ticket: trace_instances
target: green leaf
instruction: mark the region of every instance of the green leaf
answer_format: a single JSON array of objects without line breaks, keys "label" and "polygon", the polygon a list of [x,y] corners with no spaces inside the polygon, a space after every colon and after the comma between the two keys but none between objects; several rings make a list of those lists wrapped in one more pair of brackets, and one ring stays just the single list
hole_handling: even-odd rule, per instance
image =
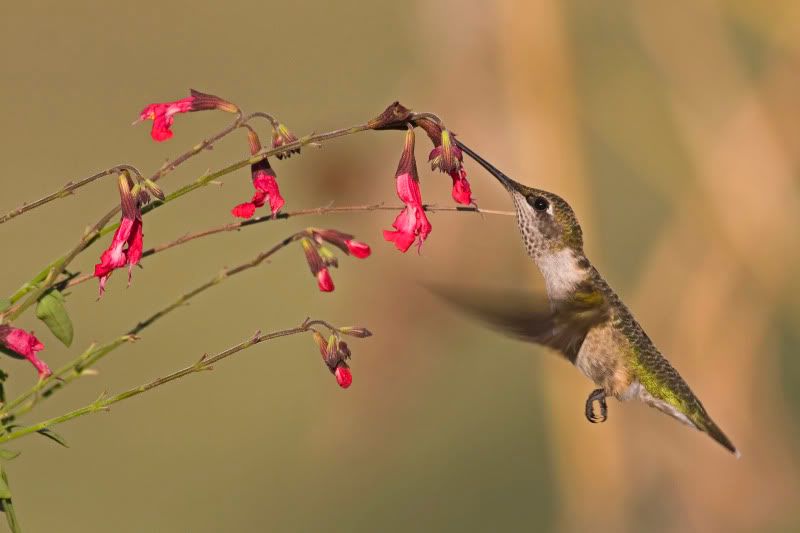
[{"label": "green leaf", "polygon": [[59,434],[52,430],[48,428],[44,428],[36,432],[42,435],[65,447],[69,447],[65,440]]},{"label": "green leaf", "polygon": [[21,533],[21,528],[16,516],[15,510],[12,502],[12,498],[5,469],[0,466],[0,511],[5,513],[7,522],[10,530],[14,533]]},{"label": "green leaf", "polygon": [[64,345],[70,346],[73,339],[73,325],[64,305],[64,296],[58,291],[50,291],[43,296],[38,302],[36,310],[36,315]]},{"label": "green leaf", "polygon": [[4,449],[0,449],[0,460],[9,461],[14,459],[19,456],[22,452]]},{"label": "green leaf", "polygon": [[8,374],[6,373],[2,370],[0,370],[0,403],[4,403],[6,402],[6,398],[4,384],[5,380],[8,378]]},{"label": "green leaf", "polygon": [[10,300],[6,298],[0,298],[0,312],[4,311],[9,308],[12,304],[11,300]]},{"label": "green leaf", "polygon": [[0,469],[0,500],[11,500],[12,496],[10,489],[7,482],[7,478],[4,469]]}]

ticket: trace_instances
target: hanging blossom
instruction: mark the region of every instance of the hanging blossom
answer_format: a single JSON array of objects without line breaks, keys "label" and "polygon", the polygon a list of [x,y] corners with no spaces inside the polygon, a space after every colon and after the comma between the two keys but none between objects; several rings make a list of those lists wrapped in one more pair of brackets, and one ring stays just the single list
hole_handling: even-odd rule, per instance
[{"label": "hanging blossom", "polygon": [[429,160],[432,170],[437,170],[450,175],[452,182],[452,197],[458,204],[469,205],[474,203],[472,198],[470,185],[466,178],[467,174],[463,167],[463,152],[455,142],[455,136],[447,130],[427,119],[421,119],[420,124],[427,133],[434,145],[433,149],[429,155]]},{"label": "hanging blossom", "polygon": [[144,108],[134,124],[147,120],[153,120],[151,136],[155,141],[160,142],[170,139],[174,134],[170,129],[174,122],[174,114],[215,109],[233,113],[240,113],[239,108],[234,104],[216,96],[190,89],[190,96],[176,101],[161,103],[153,103]]},{"label": "hanging blossom", "polygon": [[400,200],[404,203],[405,207],[393,222],[394,231],[384,230],[383,233],[385,240],[393,242],[398,250],[405,253],[416,240],[419,250],[431,231],[432,227],[425,214],[422,202],[414,153],[414,147],[415,141],[413,129],[409,127],[406,136],[404,148],[395,176],[397,194]]},{"label": "hanging blossom", "polygon": [[319,290],[323,292],[331,292],[335,289],[329,270],[329,266],[339,266],[332,254],[325,254],[329,256],[325,260],[320,252],[321,246],[317,243],[308,238],[302,238],[301,242],[306,258],[308,264],[312,274],[317,279]]},{"label": "hanging blossom", "polygon": [[36,338],[33,332],[28,332],[24,330],[7,325],[0,325],[0,342],[8,354],[17,357],[21,357],[27,359],[36,369],[40,379],[50,376],[52,373],[47,364],[38,358],[36,353],[44,349],[44,345]]},{"label": "hanging blossom", "polygon": [[319,348],[324,362],[330,371],[334,376],[338,385],[342,388],[348,388],[352,383],[352,376],[349,365],[345,361],[351,357],[351,353],[347,344],[339,339],[336,335],[331,334],[327,341],[321,334],[314,330],[312,334]]},{"label": "hanging blossom", "polygon": [[[231,211],[234,216],[247,219],[253,217],[256,208],[264,206],[268,201],[273,218],[286,202],[281,195],[274,171],[270,165],[268,159],[264,158],[260,161],[251,165],[251,180],[256,192],[250,201],[236,205]],[[256,155],[262,148],[258,135],[252,128],[246,125],[251,155]]]},{"label": "hanging blossom", "polygon": [[319,289],[324,292],[330,292],[334,290],[334,286],[329,267],[338,267],[338,259],[329,248],[324,245],[325,242],[332,244],[340,249],[345,253],[362,259],[367,257],[372,253],[368,244],[357,240],[351,235],[332,229],[308,228],[307,235],[300,240],[311,272],[317,279]]},{"label": "hanging blossom", "polygon": [[[99,288],[100,298],[104,294],[106,282],[114,270],[128,265],[128,286],[131,282],[132,269],[139,261],[142,255],[143,245],[143,230],[141,205],[150,200],[147,192],[143,190],[135,191],[129,174],[123,173],[119,179],[119,190],[121,202],[122,216],[119,225],[114,234],[110,246],[101,254],[100,263],[95,265],[94,276],[99,278]],[[151,187],[156,187],[153,183]]]}]

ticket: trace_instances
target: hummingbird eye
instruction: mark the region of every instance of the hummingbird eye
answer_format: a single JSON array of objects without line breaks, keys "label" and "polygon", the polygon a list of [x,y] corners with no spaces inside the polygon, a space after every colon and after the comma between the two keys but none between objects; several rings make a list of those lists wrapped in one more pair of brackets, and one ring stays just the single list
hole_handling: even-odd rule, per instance
[{"label": "hummingbird eye", "polygon": [[544,197],[540,196],[533,196],[528,198],[528,202],[535,210],[540,211],[546,211],[549,206],[549,202]]}]

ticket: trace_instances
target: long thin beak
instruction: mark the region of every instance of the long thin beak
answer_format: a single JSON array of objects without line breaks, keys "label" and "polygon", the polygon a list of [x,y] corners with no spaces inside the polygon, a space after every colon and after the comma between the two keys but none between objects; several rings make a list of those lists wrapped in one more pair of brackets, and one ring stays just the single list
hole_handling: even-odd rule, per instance
[{"label": "long thin beak", "polygon": [[499,181],[504,187],[510,191],[516,191],[524,194],[524,186],[510,178],[478,154],[465,145],[460,140],[456,139],[456,144],[466,153]]}]

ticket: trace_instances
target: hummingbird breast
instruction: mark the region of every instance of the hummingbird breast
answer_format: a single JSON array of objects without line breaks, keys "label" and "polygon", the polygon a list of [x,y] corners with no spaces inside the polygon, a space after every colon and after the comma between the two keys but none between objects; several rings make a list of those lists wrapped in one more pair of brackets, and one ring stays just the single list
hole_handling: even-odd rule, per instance
[{"label": "hummingbird breast", "polygon": [[587,334],[575,360],[575,366],[587,377],[600,387],[604,389],[606,393],[619,399],[627,399],[628,392],[635,379],[624,355],[626,340],[610,321],[609,322],[592,328]]}]

